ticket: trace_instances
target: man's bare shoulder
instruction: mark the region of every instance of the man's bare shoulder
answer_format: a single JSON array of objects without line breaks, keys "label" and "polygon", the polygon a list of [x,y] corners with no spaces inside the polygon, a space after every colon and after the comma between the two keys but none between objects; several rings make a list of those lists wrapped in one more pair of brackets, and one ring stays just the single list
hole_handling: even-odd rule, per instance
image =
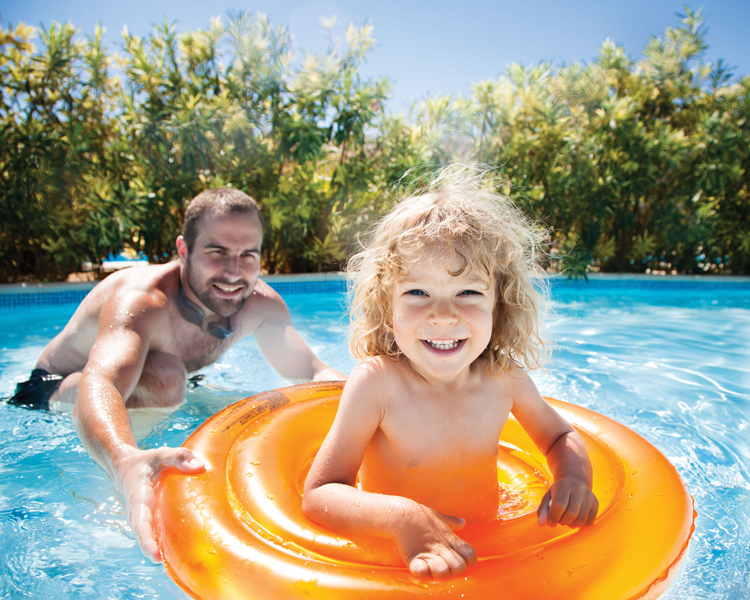
[{"label": "man's bare shoulder", "polygon": [[95,312],[110,318],[129,317],[129,319],[150,318],[161,313],[168,314],[171,302],[176,297],[179,278],[179,263],[170,263],[165,265],[151,265],[143,267],[132,267],[111,275],[93,289],[86,300],[86,312]]},{"label": "man's bare shoulder", "polygon": [[92,348],[99,337],[116,336],[126,330],[137,330],[151,339],[168,331],[170,298],[176,296],[179,266],[171,264],[142,267],[132,267],[110,275],[96,286],[81,303],[61,333],[50,342],[40,357],[38,365],[52,373],[70,373],[81,369],[85,366]]},{"label": "man's bare shoulder", "polygon": [[268,305],[269,307],[278,305],[285,306],[283,299],[277,291],[262,279],[258,279],[250,299],[256,303]]},{"label": "man's bare shoulder", "polygon": [[285,322],[289,319],[289,311],[282,297],[268,284],[259,278],[252,293],[248,298],[238,315],[245,324],[252,323],[251,329],[248,334],[253,333],[258,324],[266,320],[273,321],[275,317]]}]

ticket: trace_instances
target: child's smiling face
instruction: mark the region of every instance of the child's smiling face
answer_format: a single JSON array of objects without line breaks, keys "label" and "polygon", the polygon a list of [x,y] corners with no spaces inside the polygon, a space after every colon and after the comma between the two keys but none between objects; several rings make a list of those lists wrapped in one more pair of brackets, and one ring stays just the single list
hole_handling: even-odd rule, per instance
[{"label": "child's smiling face", "polygon": [[481,273],[469,268],[458,275],[450,275],[460,272],[465,263],[460,255],[452,256],[447,249],[433,246],[407,259],[408,274],[400,278],[393,287],[392,303],[394,336],[399,348],[408,359],[416,372],[430,382],[443,385],[461,384],[469,374],[469,367],[487,347],[491,338],[495,300],[494,280],[488,283]]}]

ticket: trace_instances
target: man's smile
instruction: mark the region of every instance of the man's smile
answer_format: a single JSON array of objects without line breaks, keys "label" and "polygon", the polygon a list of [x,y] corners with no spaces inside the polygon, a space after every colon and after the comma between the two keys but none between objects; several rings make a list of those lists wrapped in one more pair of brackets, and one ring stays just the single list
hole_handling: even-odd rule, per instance
[{"label": "man's smile", "polygon": [[242,284],[238,284],[232,285],[222,284],[214,282],[212,285],[218,291],[220,296],[229,297],[234,297],[240,293],[246,286]]}]

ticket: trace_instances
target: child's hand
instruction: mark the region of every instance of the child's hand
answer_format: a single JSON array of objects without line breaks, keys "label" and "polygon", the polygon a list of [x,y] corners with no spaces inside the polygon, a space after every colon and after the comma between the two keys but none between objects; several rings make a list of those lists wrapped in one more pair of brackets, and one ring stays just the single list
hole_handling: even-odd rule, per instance
[{"label": "child's hand", "polygon": [[476,563],[476,553],[472,547],[452,532],[464,526],[464,520],[445,515],[435,510],[414,502],[410,510],[405,511],[403,520],[395,534],[395,542],[399,553],[412,574],[418,577],[444,578],[462,573],[467,567]]},{"label": "child's hand", "polygon": [[537,512],[539,526],[547,525],[552,527],[558,524],[571,527],[581,527],[593,524],[598,512],[598,501],[591,490],[583,481],[570,477],[564,477],[554,483],[544,496]]}]

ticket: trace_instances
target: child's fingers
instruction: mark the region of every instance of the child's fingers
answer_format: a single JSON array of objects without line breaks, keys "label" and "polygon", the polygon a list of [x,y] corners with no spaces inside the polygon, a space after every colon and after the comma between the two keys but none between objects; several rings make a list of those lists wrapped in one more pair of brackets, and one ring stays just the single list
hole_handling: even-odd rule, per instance
[{"label": "child's fingers", "polygon": [[[591,517],[591,508],[586,508],[580,512],[575,520],[568,525],[572,528],[577,528],[584,527],[593,523],[593,519]],[[596,516],[596,512],[594,510],[594,517]]]},{"label": "child's fingers", "polygon": [[538,521],[539,526],[545,526],[548,524],[549,514],[549,509],[551,501],[550,497],[551,495],[551,490],[548,490],[545,494],[543,498],[537,511]]},{"label": "child's fingers", "polygon": [[580,517],[585,517],[585,518],[580,526],[589,526],[593,524],[597,516],[598,512],[599,505],[598,500],[594,497],[591,505],[588,511],[583,513]]},{"label": "child's fingers", "polygon": [[463,540],[459,538],[453,545],[454,550],[462,557],[465,562],[467,566],[473,566],[477,561],[477,557],[475,549],[469,544]]},{"label": "child's fingers", "polygon": [[466,570],[468,565],[462,556],[458,553],[447,548],[439,550],[439,556],[448,569],[446,576],[458,575]]},{"label": "child's fingers", "polygon": [[574,521],[567,526],[572,527],[586,527],[593,524],[596,518],[596,514],[598,511],[598,506],[587,506],[589,505],[583,507]]},{"label": "child's fingers", "polygon": [[419,578],[429,578],[431,574],[430,568],[426,560],[421,556],[417,556],[409,562],[409,569],[412,575]]},{"label": "child's fingers", "polygon": [[[451,567],[455,575],[458,572],[463,572],[467,566],[471,566],[475,564],[477,560],[476,552],[472,546],[461,538],[451,532],[446,538],[449,545],[446,551],[455,553],[460,560],[460,564],[454,567],[449,559],[448,562]],[[460,524],[458,527],[451,527],[451,529],[459,529],[464,526],[466,520],[449,517]],[[460,571],[455,571],[455,568],[460,568]]]},{"label": "child's fingers", "polygon": [[[558,523],[563,526],[573,526],[574,522],[578,519],[582,511],[583,500],[582,496],[579,492],[578,494],[572,494],[569,496],[567,505]],[[585,511],[587,519],[588,517],[588,508]]]},{"label": "child's fingers", "polygon": [[561,519],[559,524],[573,528],[578,528],[588,526],[593,524],[598,513],[598,500],[590,491],[586,490],[583,494],[572,494],[566,512]]},{"label": "child's fingers", "polygon": [[547,520],[547,525],[553,527],[561,523],[561,521],[567,510],[571,500],[571,494],[569,490],[565,489],[561,489],[558,487],[557,489],[553,488],[549,491],[555,490],[556,493],[551,493],[551,499],[549,503],[549,512]]},{"label": "child's fingers", "polygon": [[464,527],[465,523],[465,519],[455,517],[441,513],[435,511],[440,517],[443,522],[453,531],[458,530]]},{"label": "child's fingers", "polygon": [[593,524],[598,512],[598,501],[589,488],[581,488],[572,492],[566,513],[561,520],[560,524],[575,528],[588,526]]},{"label": "child's fingers", "polygon": [[456,552],[452,551],[448,548],[443,548],[427,553],[422,553],[413,559],[409,564],[410,572],[415,576],[424,578],[429,577],[436,579],[441,579],[460,574],[464,572],[468,566],[466,560]]},{"label": "child's fingers", "polygon": [[584,490],[574,488],[570,489],[563,486],[553,486],[545,494],[537,511],[539,525],[552,527],[558,525],[569,526],[574,528],[587,526],[593,524],[598,513],[598,501],[588,488]]},{"label": "child's fingers", "polygon": [[423,553],[414,558],[409,564],[410,571],[414,576],[422,578],[427,578],[442,579],[451,576],[451,568],[445,560],[441,556],[430,553]]},{"label": "child's fingers", "polygon": [[593,505],[590,510],[589,517],[586,523],[587,526],[593,525],[598,514],[599,506],[598,499],[594,498]]}]

